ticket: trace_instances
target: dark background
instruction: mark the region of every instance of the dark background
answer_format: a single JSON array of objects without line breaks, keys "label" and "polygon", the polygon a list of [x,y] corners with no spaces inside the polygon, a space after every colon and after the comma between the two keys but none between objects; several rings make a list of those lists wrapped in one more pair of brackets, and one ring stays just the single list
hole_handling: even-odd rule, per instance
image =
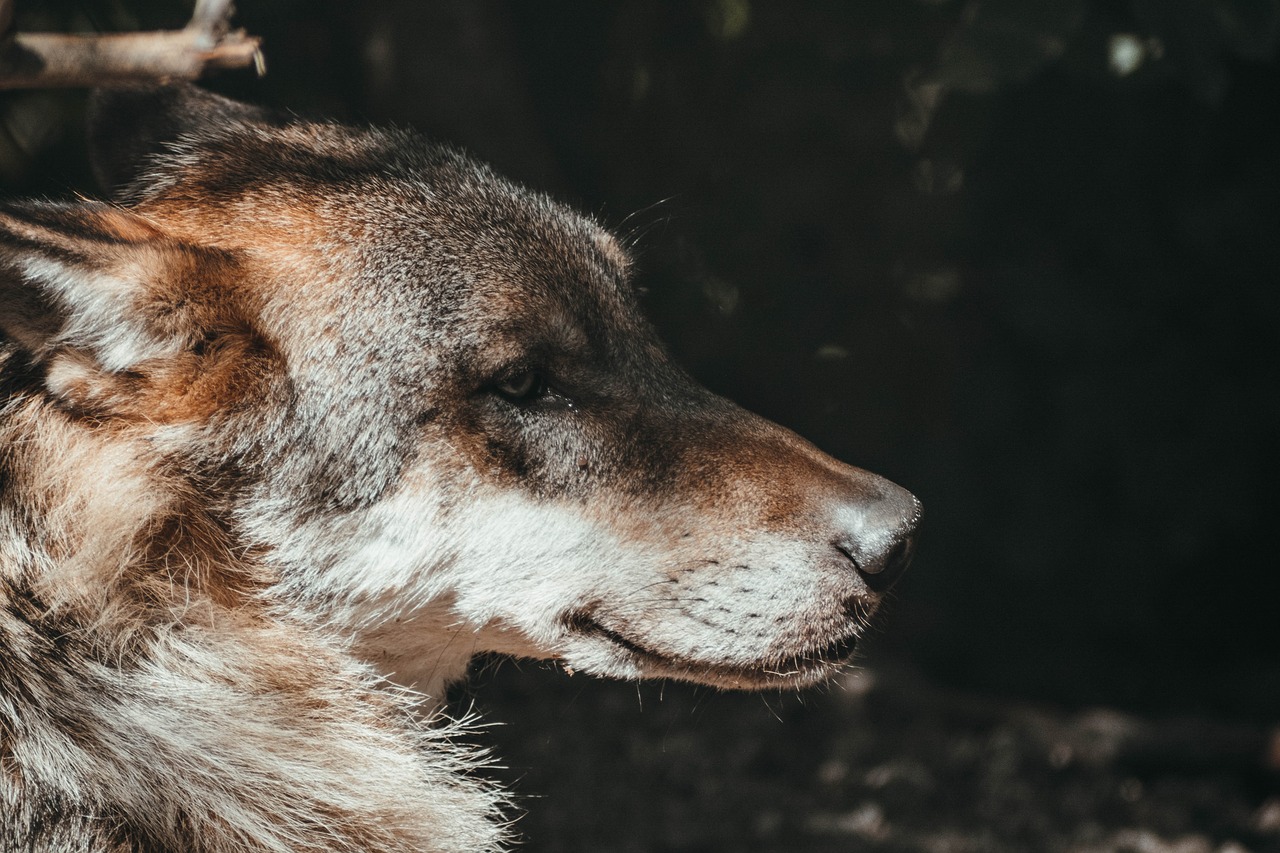
[{"label": "dark background", "polygon": [[[265,39],[268,75],[224,74],[211,87],[299,112],[410,125],[468,148],[509,175],[591,211],[634,241],[648,310],[679,360],[708,386],[807,436],[833,455],[893,478],[923,498],[927,522],[917,558],[864,654],[868,667],[909,683],[901,695],[967,695],[1076,713],[1100,704],[1155,720],[1193,715],[1264,725],[1280,720],[1280,601],[1275,554],[1280,422],[1280,82],[1275,61],[1280,5],[1276,0],[940,0],[611,2],[242,0],[238,22]],[[486,713],[510,724],[495,733],[522,793],[558,792],[565,815],[593,809],[603,839],[620,809],[636,849],[707,849],[696,826],[659,844],[634,840],[648,818],[633,799],[615,802],[618,773],[681,788],[698,803],[726,802],[697,785],[741,785],[744,774],[713,776],[739,750],[761,780],[802,771],[768,764],[833,722],[858,686],[798,698],[725,696],[681,686],[600,685],[527,664],[482,666],[471,695]],[[7,195],[93,192],[82,151],[78,93],[0,94],[0,176]],[[187,5],[149,0],[81,4],[26,1],[17,5],[22,30],[180,27]],[[533,769],[564,757],[587,730],[622,764],[550,772]],[[546,839],[582,817],[523,824],[535,849],[560,849]],[[755,814],[746,821],[766,835],[782,821]],[[812,755],[803,773],[833,772]]]}]

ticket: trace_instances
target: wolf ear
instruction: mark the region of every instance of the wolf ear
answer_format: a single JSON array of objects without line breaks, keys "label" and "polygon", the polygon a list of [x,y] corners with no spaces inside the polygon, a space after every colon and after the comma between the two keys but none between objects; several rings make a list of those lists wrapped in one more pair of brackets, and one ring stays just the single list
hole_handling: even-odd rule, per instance
[{"label": "wolf ear", "polygon": [[75,407],[106,416],[140,415],[159,421],[198,416],[224,399],[218,381],[238,372],[233,355],[263,349],[247,324],[228,308],[227,288],[237,275],[236,261],[225,253],[175,241],[136,214],[107,204],[88,202],[66,204],[29,202],[0,205],[0,337],[18,345],[41,370],[47,392]]},{"label": "wolf ear", "polygon": [[108,370],[123,370],[139,359],[139,342],[128,321],[132,306],[146,289],[140,280],[150,278],[145,247],[164,236],[142,218],[105,204],[85,203],[66,204],[31,202],[0,205],[0,330],[38,358],[59,347],[70,344],[91,351]]},{"label": "wolf ear", "polygon": [[149,85],[95,90],[90,97],[88,127],[91,161],[95,175],[103,189],[121,199],[135,195],[155,155],[181,140],[198,139],[237,125],[261,125],[278,126],[287,122],[284,117],[263,108],[241,103],[185,83],[174,85]]}]

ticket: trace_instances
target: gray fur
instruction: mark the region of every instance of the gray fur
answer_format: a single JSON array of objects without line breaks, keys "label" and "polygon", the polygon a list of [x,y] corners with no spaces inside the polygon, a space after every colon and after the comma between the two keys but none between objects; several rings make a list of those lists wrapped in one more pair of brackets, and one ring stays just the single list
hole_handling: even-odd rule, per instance
[{"label": "gray fur", "polygon": [[38,851],[497,851],[506,837],[503,796],[477,774],[483,758],[454,744],[460,725],[437,717],[442,691],[480,650],[559,660],[569,667],[620,677],[676,677],[729,688],[803,687],[840,669],[886,588],[907,564],[920,504],[897,485],[829,458],[798,437],[705,391],[672,364],[635,305],[626,251],[597,223],[415,134],[290,120],[185,87],[99,94],[94,109],[95,168],[117,192],[117,202],[13,203],[0,207],[0,818],[0,849]]}]

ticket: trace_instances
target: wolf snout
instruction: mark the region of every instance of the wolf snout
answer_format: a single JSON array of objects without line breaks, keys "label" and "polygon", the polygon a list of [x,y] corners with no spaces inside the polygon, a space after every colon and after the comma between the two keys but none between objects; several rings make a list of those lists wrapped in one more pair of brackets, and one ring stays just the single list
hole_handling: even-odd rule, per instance
[{"label": "wolf snout", "polygon": [[922,506],[913,494],[887,483],[889,487],[873,502],[862,500],[842,506],[836,514],[842,529],[833,544],[853,565],[862,581],[874,592],[880,593],[889,589],[906,571],[914,555],[915,534],[921,520]]}]

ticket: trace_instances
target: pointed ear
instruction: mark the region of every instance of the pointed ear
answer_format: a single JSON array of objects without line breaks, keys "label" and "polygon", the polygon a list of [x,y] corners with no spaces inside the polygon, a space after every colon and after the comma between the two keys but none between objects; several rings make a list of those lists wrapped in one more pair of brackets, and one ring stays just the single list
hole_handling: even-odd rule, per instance
[{"label": "pointed ear", "polygon": [[121,201],[140,195],[140,185],[154,157],[179,141],[203,138],[237,125],[261,125],[276,126],[286,123],[284,117],[262,108],[238,102],[185,83],[173,85],[150,85],[94,90],[89,101],[89,137],[91,160],[95,175],[104,189]]},{"label": "pointed ear", "polygon": [[0,205],[0,335],[27,352],[30,361],[42,367],[47,392],[72,406],[100,416],[142,417],[159,422],[202,416],[223,403],[228,379],[246,354],[258,357],[267,351],[246,320],[235,311],[230,293],[238,276],[238,263],[225,252],[193,246],[170,238],[142,218],[126,210],[95,202],[64,204],[30,202]]}]

